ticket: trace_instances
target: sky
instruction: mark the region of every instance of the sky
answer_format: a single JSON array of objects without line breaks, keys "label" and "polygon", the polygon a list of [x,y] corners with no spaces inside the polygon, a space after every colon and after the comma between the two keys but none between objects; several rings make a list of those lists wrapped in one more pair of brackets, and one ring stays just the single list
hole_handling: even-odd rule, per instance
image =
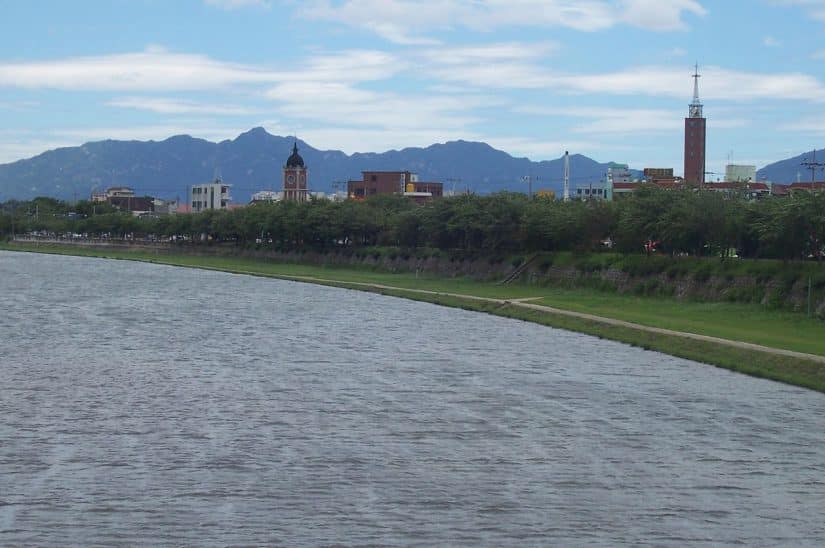
[{"label": "sky", "polygon": [[54,148],[103,139],[160,140],[182,133],[219,142],[261,125],[274,135],[296,135],[316,148],[373,153],[460,139],[486,142],[513,155],[539,160],[558,159],[567,150],[604,162],[628,163],[632,168],[669,167],[682,174],[684,118],[692,98],[694,64],[699,63],[699,93],[707,120],[707,179],[720,178],[727,163],[763,165],[825,146],[825,0],[0,0],[0,164],[26,158]]}]

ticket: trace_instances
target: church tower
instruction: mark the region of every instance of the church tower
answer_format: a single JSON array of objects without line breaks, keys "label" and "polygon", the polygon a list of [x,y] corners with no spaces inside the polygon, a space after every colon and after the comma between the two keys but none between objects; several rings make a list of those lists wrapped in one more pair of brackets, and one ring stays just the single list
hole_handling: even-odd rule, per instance
[{"label": "church tower", "polygon": [[698,81],[699,77],[697,64],[695,68],[694,79],[694,91],[693,100],[689,107],[689,115],[685,120],[684,159],[684,179],[686,183],[694,185],[702,185],[705,181],[706,160],[705,156],[706,146],[706,120],[703,115],[703,106],[699,99]]},{"label": "church tower", "polygon": [[286,200],[304,202],[308,200],[308,171],[301,156],[298,155],[297,142],[294,145],[292,154],[289,157],[283,169],[283,199]]}]

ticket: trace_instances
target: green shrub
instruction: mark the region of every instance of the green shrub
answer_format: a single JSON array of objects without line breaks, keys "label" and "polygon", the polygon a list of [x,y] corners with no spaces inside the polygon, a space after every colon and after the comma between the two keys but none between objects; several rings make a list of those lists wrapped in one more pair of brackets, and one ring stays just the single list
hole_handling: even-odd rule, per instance
[{"label": "green shrub", "polygon": [[820,289],[825,288],[825,272],[820,272],[810,276],[812,288],[816,289]]},{"label": "green shrub", "polygon": [[779,275],[779,280],[786,291],[790,291],[793,287],[796,282],[800,277],[800,272],[796,270],[785,270]]},{"label": "green shrub", "polygon": [[694,270],[693,275],[694,280],[699,283],[706,283],[710,278],[712,274],[712,267],[706,263],[701,265]]},{"label": "green shrub", "polygon": [[606,265],[604,259],[597,255],[589,255],[578,260],[575,264],[576,267],[583,272],[588,273],[598,272],[604,269]]},{"label": "green shrub", "polygon": [[770,309],[779,309],[787,306],[787,292],[782,288],[775,288],[768,291],[765,300],[766,306]]},{"label": "green shrub", "polygon": [[658,294],[663,297],[667,297],[671,298],[675,296],[676,290],[676,286],[668,284],[661,284],[659,287]]}]

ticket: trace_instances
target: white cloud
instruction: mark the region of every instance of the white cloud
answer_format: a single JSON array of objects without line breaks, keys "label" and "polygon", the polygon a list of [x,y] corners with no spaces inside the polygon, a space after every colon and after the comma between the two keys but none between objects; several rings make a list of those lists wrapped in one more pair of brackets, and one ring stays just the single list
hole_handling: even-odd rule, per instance
[{"label": "white cloud", "polygon": [[439,41],[419,36],[409,30],[419,28],[432,28],[434,22],[441,21],[437,28],[445,28],[456,15],[455,7],[449,2],[441,2],[425,5],[415,0],[349,0],[340,5],[335,5],[326,0],[318,0],[304,3],[298,14],[310,19],[334,20],[355,27],[366,28],[391,42],[402,44],[433,44]]},{"label": "white cloud", "polygon": [[30,88],[49,88],[69,90],[108,90],[112,91],[181,90],[208,89],[227,87],[233,84],[271,82],[280,79],[280,74],[243,65],[220,62],[201,55],[169,53],[155,46],[143,52],[91,57],[81,57],[50,61],[7,63],[0,64],[0,86]]},{"label": "white cloud", "polygon": [[665,2],[658,0],[346,0],[341,3],[334,3],[330,0],[316,0],[305,4],[299,14],[310,19],[333,20],[353,27],[364,28],[391,42],[402,44],[431,43],[437,41],[431,36],[438,32],[449,31],[460,27],[478,31],[489,31],[510,27],[532,27],[543,28],[564,27],[582,31],[597,31],[607,29],[624,23],[654,31],[666,31],[686,29],[682,17],[685,12],[701,15],[707,13],[696,0],[669,0]]},{"label": "white cloud", "polygon": [[[545,88],[560,92],[587,94],[660,96],[683,99],[691,95],[692,85],[689,71],[669,67],[647,66],[633,67],[614,72],[595,74],[565,74],[531,63],[488,63],[481,66],[435,66],[430,69],[433,74],[445,81],[486,88],[536,89]],[[701,70],[700,95],[703,99],[720,100],[744,100],[765,99],[825,102],[825,86],[815,77],[800,73],[758,73],[730,70],[719,67],[708,67]]]},{"label": "white cloud", "polygon": [[554,53],[559,47],[557,43],[545,41],[536,43],[513,42],[485,44],[480,46],[446,47],[421,50],[412,55],[422,60],[418,68],[425,74],[440,80],[444,89],[457,88],[450,82],[460,82],[487,89],[526,88],[540,88],[550,86],[551,80],[537,64],[541,59]]},{"label": "white cloud", "polygon": [[0,101],[0,110],[18,111],[22,111],[31,110],[38,107],[39,103],[35,101]]},{"label": "white cloud", "polygon": [[516,111],[528,114],[556,117],[584,118],[590,121],[573,126],[572,131],[579,133],[603,134],[610,133],[617,134],[673,132],[682,128],[684,113],[675,110],[655,109],[632,109],[593,107],[569,107],[553,109],[530,107],[516,109]]},{"label": "white cloud", "polygon": [[389,78],[405,69],[406,65],[403,60],[390,53],[374,50],[348,50],[337,53],[319,55],[306,61],[306,69],[285,73],[281,79],[286,82],[298,79],[318,81],[332,81],[357,82],[381,80]]},{"label": "white cloud", "polygon": [[[738,100],[761,99],[825,101],[825,86],[814,77],[800,73],[770,74],[752,73],[723,69],[719,67],[708,67],[701,70],[700,97],[715,100]],[[675,97],[684,97],[687,89],[691,89],[688,73],[671,68],[653,67],[637,67],[618,72],[596,75],[563,76],[558,78],[559,83],[574,91],[596,93],[657,95]]]},{"label": "white cloud", "polygon": [[265,0],[204,0],[205,4],[227,10],[232,10],[251,6],[258,7],[269,8],[270,6],[269,2]]},{"label": "white cloud", "polygon": [[522,62],[532,59],[546,57],[559,49],[559,45],[554,42],[545,41],[532,43],[515,42],[493,43],[473,46],[443,47],[422,50],[420,54],[428,63],[435,63],[447,65],[457,65]]},{"label": "white cloud", "polygon": [[487,89],[526,89],[549,88],[556,83],[556,79],[545,69],[534,64],[519,62],[507,62],[495,63],[489,63],[461,66],[433,66],[428,69],[431,75],[445,82],[455,83],[459,82],[475,87]]},{"label": "white cloud", "polygon": [[245,107],[221,104],[219,105],[198,103],[190,101],[153,97],[120,97],[107,102],[107,106],[145,110],[162,114],[197,114],[220,115],[245,115],[254,114],[259,111]]},{"label": "white cloud", "polygon": [[13,162],[38,155],[45,151],[72,145],[70,141],[66,140],[44,139],[21,139],[18,137],[11,140],[0,139],[0,164],[4,164]]},{"label": "white cloud", "polygon": [[778,5],[789,6],[800,6],[807,12],[810,17],[816,20],[825,22],[825,0],[774,0],[773,3]]},{"label": "white cloud", "polygon": [[346,84],[310,82],[289,82],[274,87],[268,93],[268,97],[279,102],[279,112],[288,117],[338,125],[357,126],[392,130],[398,132],[428,128],[434,131],[460,129],[479,121],[477,117],[468,113],[477,107],[492,104],[488,98],[469,96],[400,95],[393,93],[362,90]]},{"label": "white cloud", "polygon": [[403,64],[394,56],[380,51],[354,50],[313,57],[305,62],[306,68],[289,71],[275,71],[261,67],[221,62],[202,55],[171,53],[158,46],[153,46],[142,52],[90,57],[78,57],[47,61],[11,63],[0,63],[0,87],[47,88],[67,90],[130,91],[180,91],[226,89],[236,86],[268,84],[300,78],[325,81],[334,80],[355,81],[380,80],[391,76],[403,68]]},{"label": "white cloud", "polygon": [[769,35],[770,36],[765,36],[763,39],[763,45],[767,47],[780,47],[782,44],[779,40],[774,37]]},{"label": "white cloud", "polygon": [[813,135],[820,136],[825,136],[825,116],[820,116],[818,117],[812,117],[784,124],[779,127],[780,130],[794,132],[802,132]]},{"label": "white cloud", "polygon": [[622,0],[619,5],[622,20],[632,25],[649,30],[663,31],[684,30],[688,28],[682,19],[683,12],[692,13],[693,15],[704,16],[707,12],[696,0]]},{"label": "white cloud", "polygon": [[[479,107],[496,105],[502,102],[485,95],[468,93],[464,88],[458,93],[437,93],[378,91],[359,87],[360,83],[394,78],[398,72],[414,68],[414,63],[404,61],[390,54],[371,51],[363,51],[318,57],[310,61],[304,71],[295,73],[269,89],[265,96],[278,103],[280,113],[288,117],[337,125],[369,127],[373,129],[390,129],[397,132],[418,130],[424,128],[446,131],[471,125],[479,121],[478,117],[468,113]],[[441,59],[447,62],[458,62],[471,58],[484,59],[490,57],[509,59],[520,51],[515,45],[443,50]],[[428,56],[438,56],[438,52],[427,50],[421,56],[428,65],[431,60]]]}]

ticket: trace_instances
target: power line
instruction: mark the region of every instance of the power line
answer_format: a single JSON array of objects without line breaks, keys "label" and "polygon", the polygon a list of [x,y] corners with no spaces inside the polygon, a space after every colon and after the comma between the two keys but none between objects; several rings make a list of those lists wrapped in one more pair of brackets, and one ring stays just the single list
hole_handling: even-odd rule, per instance
[{"label": "power line", "polygon": [[802,162],[801,165],[804,166],[811,171],[811,182],[814,183],[816,182],[816,176],[815,174],[817,169],[821,169],[825,168],[825,163],[819,162],[816,161],[816,152],[815,148],[812,152],[812,159],[809,161]]}]

